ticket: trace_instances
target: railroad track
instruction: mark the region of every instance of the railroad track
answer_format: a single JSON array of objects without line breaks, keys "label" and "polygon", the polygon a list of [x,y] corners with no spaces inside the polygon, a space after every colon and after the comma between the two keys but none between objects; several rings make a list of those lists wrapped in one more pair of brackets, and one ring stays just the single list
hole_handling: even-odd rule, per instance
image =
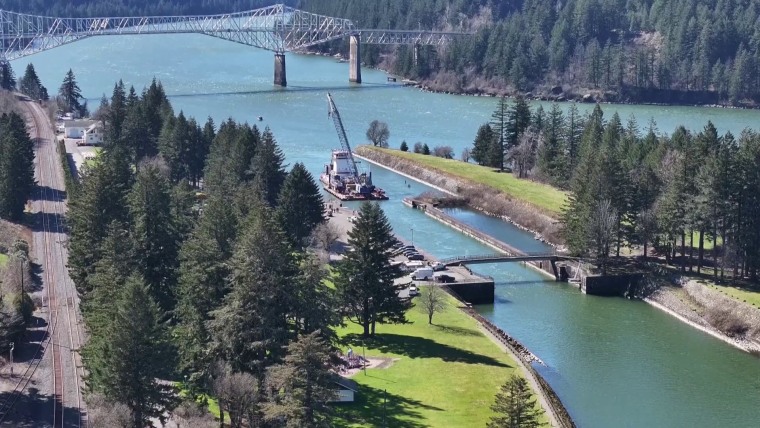
[{"label": "railroad track", "polygon": [[[81,389],[81,382],[84,376],[84,370],[79,352],[84,339],[78,319],[78,296],[66,269],[67,253],[62,241],[66,232],[63,220],[66,211],[64,203],[55,190],[64,188],[60,167],[54,141],[54,134],[46,123],[47,119],[41,109],[30,101],[21,101],[28,114],[28,128],[37,145],[35,160],[39,192],[38,197],[41,216],[42,239],[45,249],[43,266],[45,286],[48,303],[46,337],[21,375],[12,392],[4,402],[0,402],[0,424],[4,423],[33,378],[40,375],[37,371],[46,353],[50,350],[51,358],[53,400],[51,421],[53,427],[63,427],[66,423],[67,399],[71,407],[75,406],[79,413],[79,417],[68,422],[68,426],[86,427]],[[67,386],[74,391],[74,398],[67,397]],[[68,352],[61,352],[64,347],[68,347]]]}]

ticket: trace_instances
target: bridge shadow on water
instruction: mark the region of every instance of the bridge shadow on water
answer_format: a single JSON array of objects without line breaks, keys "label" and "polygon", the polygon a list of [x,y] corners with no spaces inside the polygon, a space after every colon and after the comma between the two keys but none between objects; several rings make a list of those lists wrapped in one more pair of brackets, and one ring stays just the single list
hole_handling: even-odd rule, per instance
[{"label": "bridge shadow on water", "polygon": [[[349,345],[355,349],[360,349],[365,343],[368,348],[376,349],[381,352],[402,355],[412,358],[439,358],[444,361],[472,364],[481,364],[502,367],[511,367],[489,356],[477,354],[467,350],[439,343],[426,338],[384,333],[377,333],[374,338],[363,339],[360,334],[349,334],[340,341],[345,345]],[[459,332],[466,335],[466,332]]]},{"label": "bridge shadow on water", "polygon": [[337,404],[335,408],[337,415],[331,421],[333,427],[346,427],[360,425],[379,427],[420,428],[429,426],[423,419],[420,413],[421,409],[444,412],[446,410],[433,406],[427,405],[418,400],[390,393],[378,388],[361,385],[354,403]]},{"label": "bridge shadow on water", "polygon": [[[55,399],[53,395],[40,394],[38,389],[30,386],[25,393],[21,394],[10,392],[0,392],[0,408],[5,409],[5,405],[15,400],[15,404],[8,412],[0,423],[0,427],[15,427],[24,428],[53,427],[53,408]],[[73,427],[78,427],[82,416],[81,409],[69,407],[61,408],[61,403],[55,403],[57,416],[56,421],[56,426]],[[60,423],[61,411],[63,412],[63,424]]]},{"label": "bridge shadow on water", "polygon": [[364,83],[344,86],[305,86],[291,85],[287,87],[275,87],[268,89],[245,91],[211,92],[205,93],[176,94],[168,95],[168,99],[177,98],[187,98],[197,97],[220,96],[247,95],[284,93],[297,92],[315,92],[320,93],[324,92],[351,91],[367,90],[390,89],[403,88],[403,85],[397,85],[377,83]]}]

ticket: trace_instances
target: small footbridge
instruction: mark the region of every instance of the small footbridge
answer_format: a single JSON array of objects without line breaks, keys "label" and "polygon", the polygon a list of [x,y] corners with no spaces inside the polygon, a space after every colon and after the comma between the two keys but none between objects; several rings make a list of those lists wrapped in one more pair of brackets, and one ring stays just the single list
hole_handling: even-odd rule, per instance
[{"label": "small footbridge", "polygon": [[565,279],[557,267],[557,262],[570,259],[569,257],[557,254],[556,252],[546,252],[544,253],[524,253],[515,255],[509,254],[491,254],[453,257],[439,260],[439,262],[447,266],[457,266],[477,264],[507,263],[520,262],[530,262],[539,268],[544,269],[543,262],[549,262],[553,273],[557,281]]}]

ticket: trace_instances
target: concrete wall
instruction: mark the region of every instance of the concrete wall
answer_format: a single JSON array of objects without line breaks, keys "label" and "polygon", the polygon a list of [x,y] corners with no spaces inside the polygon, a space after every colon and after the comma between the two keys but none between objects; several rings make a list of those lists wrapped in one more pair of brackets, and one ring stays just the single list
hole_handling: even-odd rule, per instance
[{"label": "concrete wall", "polygon": [[494,304],[494,296],[495,286],[493,281],[488,282],[478,283],[455,283],[445,284],[464,300],[474,305],[481,304]]},{"label": "concrete wall", "polygon": [[635,287],[642,278],[643,274],[629,274],[625,275],[589,276],[582,277],[581,290],[585,293],[590,295],[605,296],[625,296],[629,290]]}]

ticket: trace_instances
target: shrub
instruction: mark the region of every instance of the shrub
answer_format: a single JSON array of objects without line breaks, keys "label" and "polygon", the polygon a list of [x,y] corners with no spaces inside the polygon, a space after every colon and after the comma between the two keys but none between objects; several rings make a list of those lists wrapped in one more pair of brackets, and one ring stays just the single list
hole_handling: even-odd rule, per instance
[{"label": "shrub", "polygon": [[433,154],[437,157],[439,157],[447,159],[453,159],[454,157],[454,153],[453,149],[449,146],[436,146],[433,150]]}]

